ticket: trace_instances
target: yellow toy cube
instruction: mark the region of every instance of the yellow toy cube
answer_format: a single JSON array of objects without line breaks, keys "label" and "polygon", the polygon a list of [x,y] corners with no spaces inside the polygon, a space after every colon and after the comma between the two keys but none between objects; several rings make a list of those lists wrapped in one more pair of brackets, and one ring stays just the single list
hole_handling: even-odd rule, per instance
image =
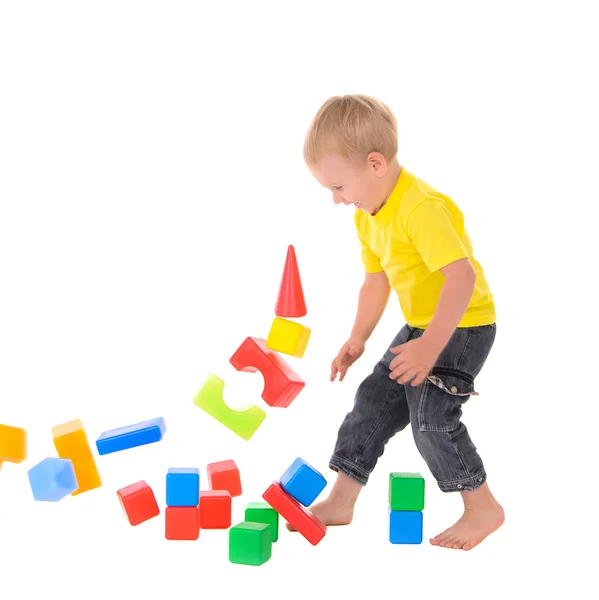
[{"label": "yellow toy cube", "polygon": [[16,463],[20,463],[26,459],[26,433],[24,429],[0,424],[0,464],[4,461]]},{"label": "yellow toy cube", "polygon": [[299,358],[303,357],[311,332],[311,330],[296,322],[279,317],[275,317],[265,345],[273,350]]}]

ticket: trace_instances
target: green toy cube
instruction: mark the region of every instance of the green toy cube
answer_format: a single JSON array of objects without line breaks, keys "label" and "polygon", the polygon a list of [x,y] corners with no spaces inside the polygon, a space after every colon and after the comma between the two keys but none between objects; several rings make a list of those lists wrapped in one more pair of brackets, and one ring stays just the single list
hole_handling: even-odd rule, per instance
[{"label": "green toy cube", "polygon": [[424,508],[424,500],[425,484],[424,479],[420,473],[409,473],[391,472],[389,478],[389,505],[392,511],[422,511]]},{"label": "green toy cube", "polygon": [[231,563],[259,566],[266,562],[271,558],[272,552],[271,526],[267,524],[244,521],[229,529],[229,559]]},{"label": "green toy cube", "polygon": [[279,515],[267,502],[250,502],[245,511],[245,521],[250,522],[263,523],[271,526],[270,530],[273,544],[278,540],[279,526]]}]

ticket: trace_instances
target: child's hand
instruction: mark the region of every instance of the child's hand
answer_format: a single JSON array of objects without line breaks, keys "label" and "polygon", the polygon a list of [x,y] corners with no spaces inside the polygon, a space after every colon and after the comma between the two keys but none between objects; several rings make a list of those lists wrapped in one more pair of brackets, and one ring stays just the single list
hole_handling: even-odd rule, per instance
[{"label": "child's hand", "polygon": [[398,383],[405,384],[411,381],[411,386],[417,386],[423,383],[436,361],[440,352],[437,347],[425,338],[421,337],[390,349],[393,353],[397,355],[390,363],[390,378],[395,379]]},{"label": "child's hand", "polygon": [[342,347],[337,357],[333,361],[331,367],[331,377],[330,381],[335,381],[338,372],[340,375],[339,381],[342,382],[348,369],[363,353],[365,348],[364,341],[357,338],[350,338]]}]

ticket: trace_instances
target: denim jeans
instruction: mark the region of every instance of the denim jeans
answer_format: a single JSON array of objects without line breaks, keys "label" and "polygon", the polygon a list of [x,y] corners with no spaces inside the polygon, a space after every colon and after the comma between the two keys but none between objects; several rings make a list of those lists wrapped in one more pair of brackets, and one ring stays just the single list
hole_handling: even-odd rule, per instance
[{"label": "denim jeans", "polygon": [[428,376],[421,385],[401,384],[389,378],[390,370],[389,365],[395,356],[389,349],[421,336],[425,331],[407,325],[403,327],[373,370],[360,385],[355,395],[353,409],[346,416],[339,430],[336,445],[329,465],[332,470],[340,472],[365,485],[389,439],[411,423],[416,446],[443,492],[474,490],[485,482],[487,476],[481,459],[465,425],[461,422],[462,406],[475,392],[474,381],[484,364],[495,340],[496,324],[456,329]]}]

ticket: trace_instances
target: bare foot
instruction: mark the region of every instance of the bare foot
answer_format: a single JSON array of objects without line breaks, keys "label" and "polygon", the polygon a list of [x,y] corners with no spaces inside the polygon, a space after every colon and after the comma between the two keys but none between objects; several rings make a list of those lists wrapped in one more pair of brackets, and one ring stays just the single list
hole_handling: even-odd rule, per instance
[{"label": "bare foot", "polygon": [[[315,505],[309,509],[310,512],[327,526],[333,526],[346,525],[350,524],[353,518],[353,506],[348,507],[336,503],[329,498]],[[295,529],[291,524],[287,523],[286,526],[289,531],[296,531]]]}]

